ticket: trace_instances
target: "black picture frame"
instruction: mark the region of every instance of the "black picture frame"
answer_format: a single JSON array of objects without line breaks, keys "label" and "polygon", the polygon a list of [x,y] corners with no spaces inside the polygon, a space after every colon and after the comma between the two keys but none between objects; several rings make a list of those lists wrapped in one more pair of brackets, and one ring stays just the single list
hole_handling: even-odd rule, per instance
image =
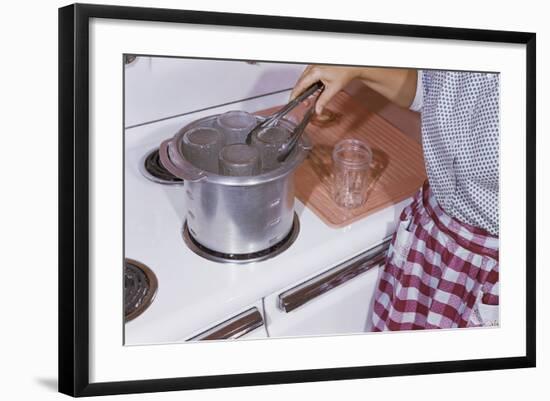
[{"label": "black picture frame", "polygon": [[[535,367],[536,353],[535,233],[536,229],[535,180],[536,62],[536,33],[470,29],[287,17],[165,9],[76,4],[59,8],[59,305],[59,391],[72,396],[86,396],[227,387],[410,375]],[[526,290],[526,354],[518,357],[388,365],[210,376],[94,383],[89,381],[89,265],[89,161],[88,102],[89,20],[93,18],[152,21],[228,26],[395,36],[524,44],[526,48],[526,142],[527,160],[526,261],[527,265]]]}]

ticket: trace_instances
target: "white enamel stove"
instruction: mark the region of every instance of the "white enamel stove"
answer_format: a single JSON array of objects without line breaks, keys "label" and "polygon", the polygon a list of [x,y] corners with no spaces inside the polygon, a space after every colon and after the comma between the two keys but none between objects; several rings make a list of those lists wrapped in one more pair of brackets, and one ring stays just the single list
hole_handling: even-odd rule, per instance
[{"label": "white enamel stove", "polygon": [[[143,167],[146,156],[157,147],[162,140],[172,136],[185,124],[202,117],[231,110],[244,110],[252,112],[285,103],[292,85],[303,67],[272,64],[233,63],[224,65],[218,74],[242,77],[241,85],[231,85],[217,96],[217,107],[201,104],[196,98],[181,104],[181,91],[200,87],[207,100],[214,98],[208,89],[213,79],[200,74],[201,62],[196,60],[184,60],[176,67],[195,74],[185,85],[174,84],[172,93],[163,86],[162,102],[155,102],[155,93],[151,93],[152,81],[168,76],[167,66],[153,68],[158,59],[138,58],[136,65],[126,67],[126,89],[131,81],[138,87],[126,91],[126,97],[149,95],[140,105],[136,100],[126,102],[125,157],[124,161],[125,195],[125,257],[147,266],[154,274],[158,288],[140,312],[125,324],[125,345],[183,342],[191,340],[213,340],[358,333],[369,330],[372,298],[387,243],[406,200],[341,229],[330,228],[297,199],[295,207],[300,226],[297,237],[290,247],[276,256],[263,261],[245,264],[219,263],[200,256],[186,245],[181,234],[186,216],[185,184],[162,184],[145,177]],[[168,118],[162,117],[168,103],[176,112]],[[140,90],[138,77],[147,84]],[[268,82],[271,76],[279,86]],[[146,121],[138,122],[142,113]]]}]

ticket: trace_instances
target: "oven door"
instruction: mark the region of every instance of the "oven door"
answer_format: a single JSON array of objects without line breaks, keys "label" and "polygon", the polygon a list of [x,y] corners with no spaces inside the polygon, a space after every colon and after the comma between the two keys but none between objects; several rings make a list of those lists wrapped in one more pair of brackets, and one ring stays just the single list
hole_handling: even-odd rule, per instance
[{"label": "oven door", "polygon": [[380,268],[384,263],[390,239],[388,238],[380,244],[354,257],[300,282],[284,290],[266,297],[264,301],[266,325],[269,336],[275,337],[343,334],[360,333],[371,330],[371,325],[373,298],[378,279]]}]

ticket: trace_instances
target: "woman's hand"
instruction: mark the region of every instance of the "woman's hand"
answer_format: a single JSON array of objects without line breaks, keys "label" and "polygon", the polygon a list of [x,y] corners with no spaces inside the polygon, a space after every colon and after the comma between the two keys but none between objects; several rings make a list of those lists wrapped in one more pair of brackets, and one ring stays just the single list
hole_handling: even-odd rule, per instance
[{"label": "woman's hand", "polygon": [[311,65],[305,69],[291,93],[290,98],[292,100],[314,83],[318,81],[323,82],[325,88],[317,100],[316,109],[316,114],[321,114],[322,110],[331,99],[335,95],[354,79],[358,79],[383,96],[402,107],[409,107],[413,100],[416,92],[417,71],[413,69],[381,68],[361,67],[350,67]]},{"label": "woman's hand", "polygon": [[321,81],[325,87],[317,101],[315,110],[317,114],[321,114],[322,110],[331,99],[336,94],[355,78],[360,78],[362,68],[329,66],[313,65],[309,65],[302,73],[290,95],[290,100],[295,98],[310,86],[316,82]]}]

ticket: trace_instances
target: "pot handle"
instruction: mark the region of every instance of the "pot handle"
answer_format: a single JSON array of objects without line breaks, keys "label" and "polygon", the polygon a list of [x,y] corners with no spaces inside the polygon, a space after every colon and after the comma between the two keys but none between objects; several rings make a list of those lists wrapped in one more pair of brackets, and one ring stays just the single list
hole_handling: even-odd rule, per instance
[{"label": "pot handle", "polygon": [[166,140],[162,142],[159,148],[159,156],[162,164],[169,172],[182,179],[191,182],[197,182],[207,178],[207,173],[203,170],[197,168],[182,157],[177,150],[177,134],[175,137]]}]

